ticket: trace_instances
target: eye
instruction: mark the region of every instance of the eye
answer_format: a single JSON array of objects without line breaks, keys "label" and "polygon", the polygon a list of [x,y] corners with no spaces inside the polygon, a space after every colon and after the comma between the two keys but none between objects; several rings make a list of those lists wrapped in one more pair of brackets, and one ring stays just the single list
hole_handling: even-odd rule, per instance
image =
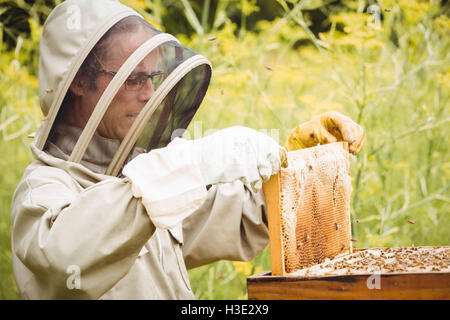
[{"label": "eye", "polygon": [[163,78],[164,72],[160,71],[158,71],[151,74],[143,73],[140,73],[142,72],[132,74],[128,77],[125,83],[127,89],[130,90],[140,90],[145,84],[148,79],[150,79],[154,85],[158,84]]},{"label": "eye", "polygon": [[147,79],[148,78],[144,75],[130,75],[126,81],[126,85],[130,88],[135,88],[140,87],[144,85]]},{"label": "eye", "polygon": [[155,72],[149,75],[151,79],[152,77],[152,79],[154,78],[158,78],[164,75],[164,72],[160,71],[156,71],[158,72]]},{"label": "eye", "polygon": [[156,72],[155,72],[150,75],[151,80],[154,85],[157,86],[164,80],[165,73],[160,71]]}]

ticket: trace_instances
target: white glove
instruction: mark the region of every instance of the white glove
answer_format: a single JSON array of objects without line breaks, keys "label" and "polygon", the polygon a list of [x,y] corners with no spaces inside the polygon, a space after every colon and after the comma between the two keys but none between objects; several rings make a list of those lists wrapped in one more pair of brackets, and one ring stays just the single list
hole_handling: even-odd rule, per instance
[{"label": "white glove", "polygon": [[[236,126],[224,129],[204,138],[192,141],[194,162],[197,163],[204,179],[205,184],[214,184],[232,182],[240,179],[243,183],[248,184],[252,187],[253,191],[258,192],[262,187],[262,183],[268,180],[270,176],[277,173],[280,168],[280,147],[277,142],[267,135],[249,128]],[[181,143],[179,138],[173,141],[169,146]]]},{"label": "white glove", "polygon": [[148,153],[139,155],[124,167],[123,172],[132,182],[132,190],[135,197],[142,198],[142,202],[155,226],[166,229],[172,228],[200,207],[207,196],[206,185],[231,182],[238,180],[250,185],[255,192],[260,190],[263,182],[267,181],[271,175],[276,174],[280,168],[280,146],[270,137],[255,130],[243,127],[231,127],[217,132],[209,136],[196,140],[174,139],[166,148],[156,149]]}]

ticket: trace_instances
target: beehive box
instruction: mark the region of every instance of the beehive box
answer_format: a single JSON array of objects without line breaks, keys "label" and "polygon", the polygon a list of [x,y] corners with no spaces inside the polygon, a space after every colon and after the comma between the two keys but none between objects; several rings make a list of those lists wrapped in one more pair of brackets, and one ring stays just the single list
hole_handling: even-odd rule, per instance
[{"label": "beehive box", "polygon": [[429,300],[450,299],[450,247],[417,247],[395,248],[356,249],[351,254],[328,260],[316,265],[289,273],[284,276],[274,276],[269,272],[247,277],[248,299],[275,300],[329,299],[336,300],[342,299],[349,300],[369,299],[410,300],[425,299]]},{"label": "beehive box", "polygon": [[288,169],[283,169],[263,186],[267,201],[272,271],[247,278],[248,299],[450,299],[449,247],[426,247],[359,249],[353,250],[351,245],[350,200],[351,187],[349,161],[346,143],[335,143],[288,153]]}]

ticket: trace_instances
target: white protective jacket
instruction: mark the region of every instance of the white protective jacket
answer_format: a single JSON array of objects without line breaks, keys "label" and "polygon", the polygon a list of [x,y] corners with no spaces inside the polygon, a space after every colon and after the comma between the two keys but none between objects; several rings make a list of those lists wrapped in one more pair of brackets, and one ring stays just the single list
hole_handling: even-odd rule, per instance
[{"label": "white protective jacket", "polygon": [[[85,128],[78,128],[59,120],[59,111],[71,83],[85,58],[95,44],[110,27],[125,17],[139,15],[135,12],[113,0],[67,0],[54,9],[46,21],[42,38],[39,76],[41,108],[46,117],[30,147],[37,160],[27,168],[15,192],[11,206],[13,266],[16,282],[23,299],[194,299],[186,270],[222,259],[237,260],[250,260],[268,244],[268,235],[264,195],[260,192],[256,193],[239,181],[210,186],[206,199],[181,223],[168,230],[156,228],[140,198],[134,197],[131,181],[120,173],[123,166],[138,154],[167,145],[176,129],[187,127],[204,96],[210,77],[210,65],[206,59],[180,45],[175,38],[152,29],[154,35],[130,56],[117,73],[101,98]],[[152,50],[165,53],[165,60],[159,65],[166,77],[135,121],[124,141],[105,138],[93,133],[114,95],[142,58]]]}]

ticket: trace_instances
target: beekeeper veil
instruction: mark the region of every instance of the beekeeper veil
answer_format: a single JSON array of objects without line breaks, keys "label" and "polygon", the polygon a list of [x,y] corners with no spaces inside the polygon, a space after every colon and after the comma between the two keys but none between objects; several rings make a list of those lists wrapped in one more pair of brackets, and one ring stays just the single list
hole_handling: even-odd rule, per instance
[{"label": "beekeeper veil", "polygon": [[91,169],[100,173],[117,176],[122,167],[137,154],[165,146],[188,126],[205,95],[211,76],[211,68],[207,59],[183,46],[173,36],[157,30],[133,10],[113,0],[67,0],[54,9],[45,23],[40,47],[39,90],[41,107],[46,117],[37,135],[36,146],[42,150],[51,149],[66,160],[87,165]]}]

